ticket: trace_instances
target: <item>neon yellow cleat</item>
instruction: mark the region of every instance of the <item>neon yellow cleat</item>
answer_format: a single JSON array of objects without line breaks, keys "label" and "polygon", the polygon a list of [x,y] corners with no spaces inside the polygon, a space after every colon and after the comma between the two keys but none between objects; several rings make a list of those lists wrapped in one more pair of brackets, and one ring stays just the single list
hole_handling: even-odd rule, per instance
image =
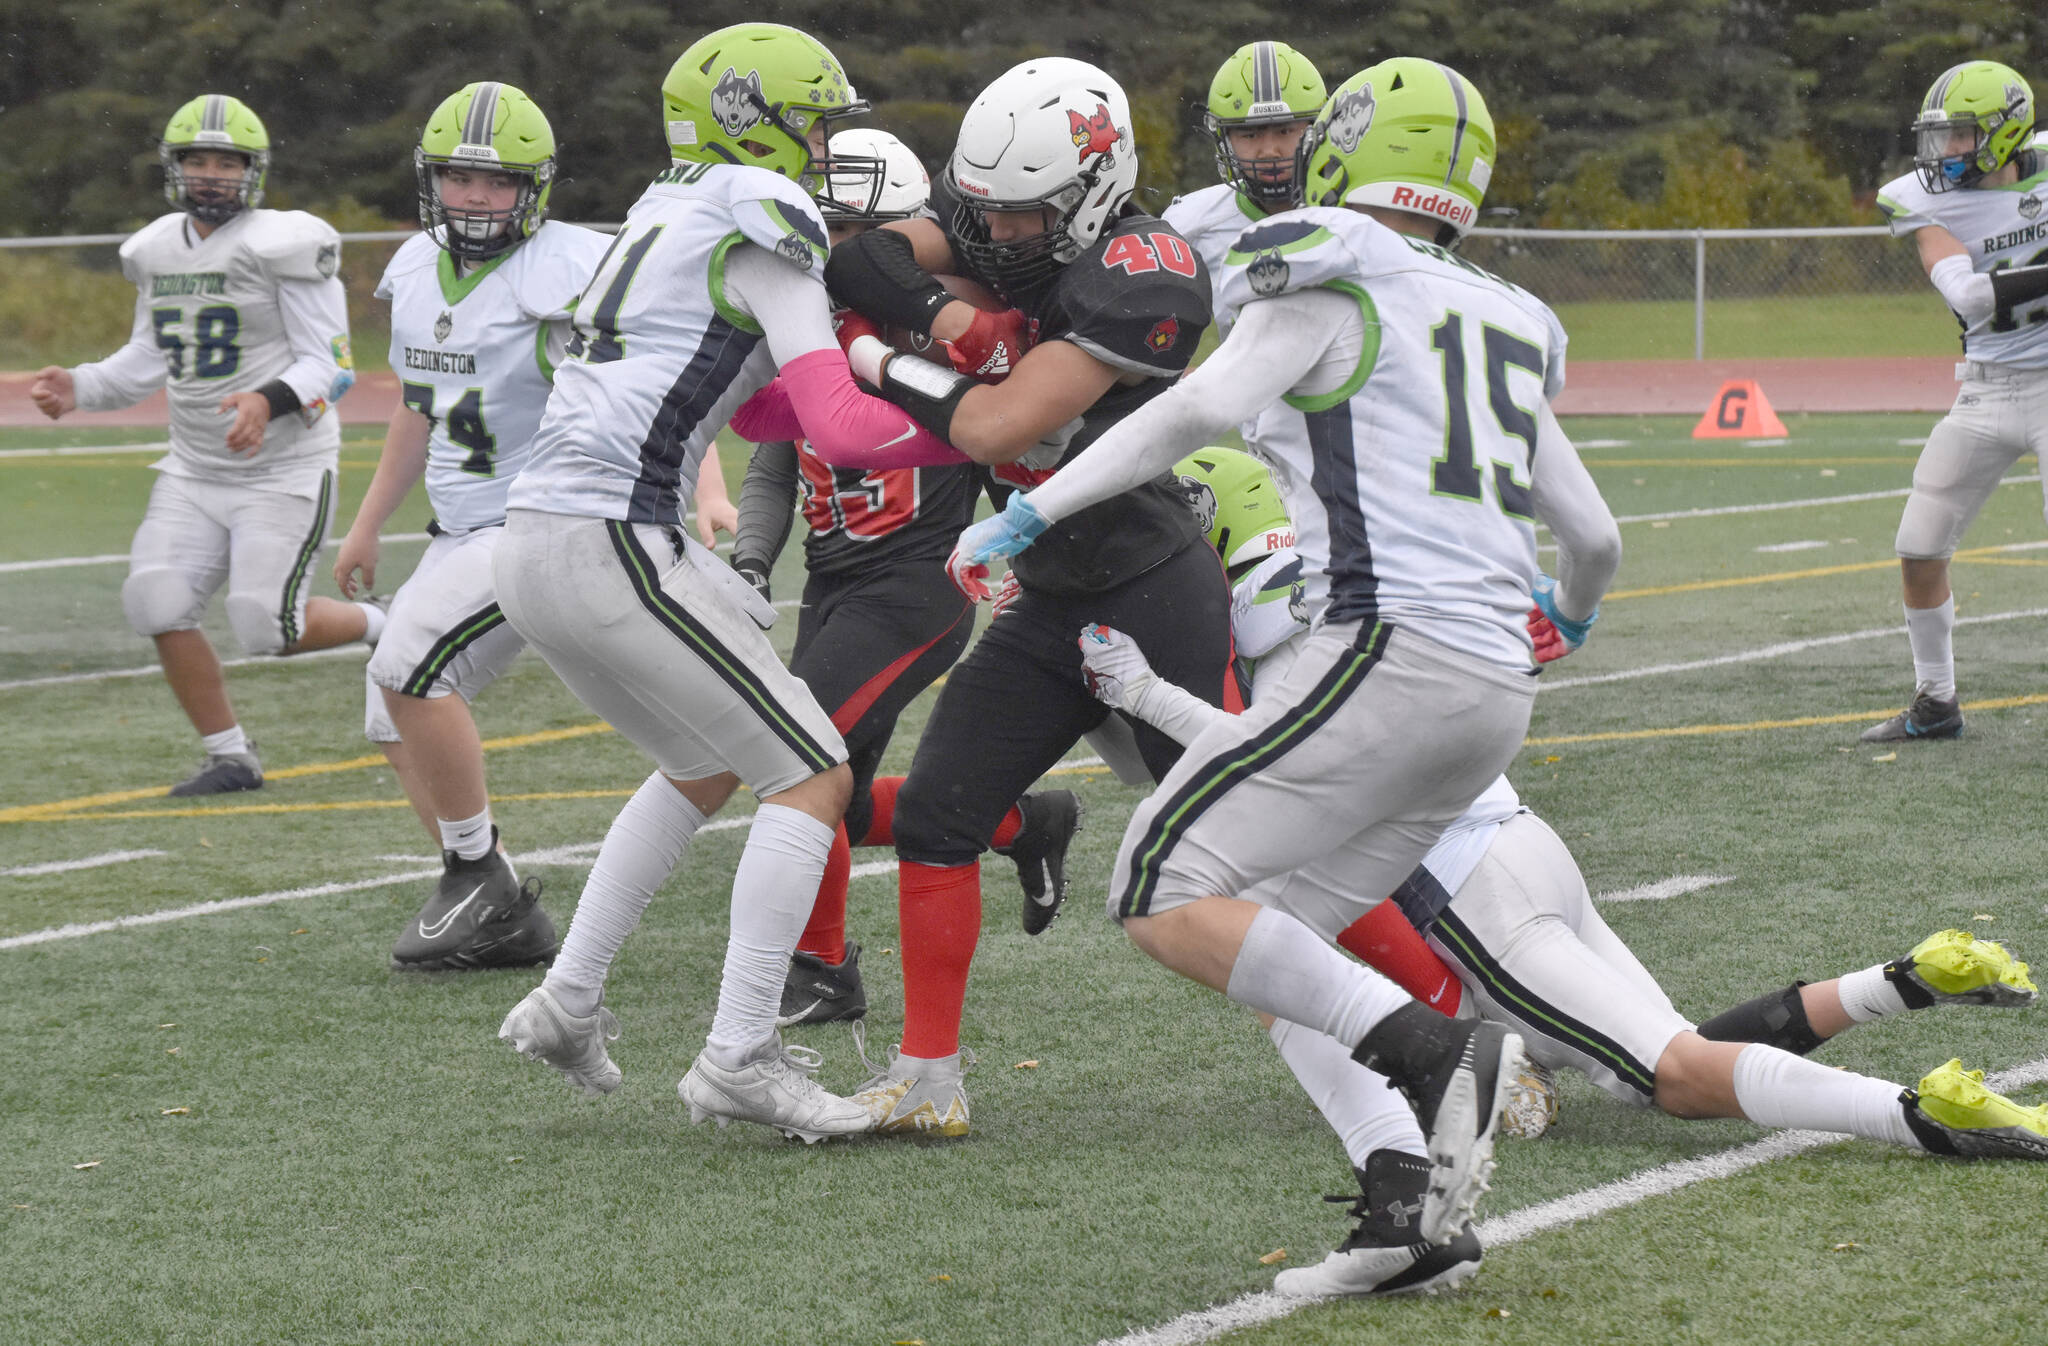
[{"label": "neon yellow cleat", "polygon": [[2030,1005],[2038,998],[2038,989],[2029,977],[2027,964],[2012,957],[2000,944],[1979,939],[1966,930],[1949,929],[1926,938],[1904,957],[1884,966],[1884,977],[1898,988],[1910,1008],[1924,1008],[1933,1004],[1970,1004],[2010,1007]]},{"label": "neon yellow cleat", "polygon": [[2048,1160],[2048,1105],[2025,1107],[1985,1088],[1983,1071],[1963,1071],[1960,1060],[1954,1058],[1923,1078],[1918,1088],[1901,1092],[1909,1128],[1930,1152],[1968,1158],[2008,1158]]}]

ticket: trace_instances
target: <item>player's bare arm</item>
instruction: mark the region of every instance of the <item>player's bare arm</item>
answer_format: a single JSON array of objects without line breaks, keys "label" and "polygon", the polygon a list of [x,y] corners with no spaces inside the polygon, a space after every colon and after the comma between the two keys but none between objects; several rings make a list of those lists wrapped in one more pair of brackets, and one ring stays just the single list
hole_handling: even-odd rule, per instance
[{"label": "player's bare arm", "polygon": [[411,406],[400,406],[394,413],[375,473],[356,517],[339,548],[333,571],[338,590],[346,597],[354,599],[359,589],[373,593],[380,552],[379,536],[381,529],[425,472],[432,421]]}]

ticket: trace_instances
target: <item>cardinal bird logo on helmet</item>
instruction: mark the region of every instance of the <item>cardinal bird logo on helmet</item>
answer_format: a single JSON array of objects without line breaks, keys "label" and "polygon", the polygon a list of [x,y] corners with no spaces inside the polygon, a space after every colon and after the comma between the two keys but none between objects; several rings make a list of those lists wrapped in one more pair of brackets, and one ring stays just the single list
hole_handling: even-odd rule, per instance
[{"label": "cardinal bird logo on helmet", "polygon": [[1114,151],[1122,139],[1122,134],[1114,124],[1112,115],[1106,105],[1099,102],[1096,111],[1086,116],[1072,109],[1068,109],[1071,139],[1079,151],[1078,161],[1085,163],[1096,155]]}]

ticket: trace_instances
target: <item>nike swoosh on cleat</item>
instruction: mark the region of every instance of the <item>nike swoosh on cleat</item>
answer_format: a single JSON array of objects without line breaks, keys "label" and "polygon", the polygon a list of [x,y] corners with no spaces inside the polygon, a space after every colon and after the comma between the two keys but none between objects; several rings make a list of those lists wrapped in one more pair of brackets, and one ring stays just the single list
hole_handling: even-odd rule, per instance
[{"label": "nike swoosh on cleat", "polygon": [[483,889],[484,884],[480,884],[431,928],[424,922],[419,923],[419,932],[422,938],[429,941],[439,938],[451,925],[453,921]]}]

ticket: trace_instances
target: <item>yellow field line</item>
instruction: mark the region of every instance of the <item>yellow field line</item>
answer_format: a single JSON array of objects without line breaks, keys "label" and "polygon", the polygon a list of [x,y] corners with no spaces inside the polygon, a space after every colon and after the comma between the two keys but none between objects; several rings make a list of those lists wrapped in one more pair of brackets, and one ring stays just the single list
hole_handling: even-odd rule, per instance
[{"label": "yellow field line", "polygon": [[[74,814],[84,810],[149,798],[162,798],[164,791],[159,787],[112,792],[0,809],[0,822],[41,821],[54,814]],[[611,732],[610,726],[599,720],[586,724],[485,740],[482,745],[486,751],[515,748],[563,741]],[[331,762],[308,764],[266,772],[266,780],[295,779],[388,765],[381,753]]]},{"label": "yellow field line", "polygon": [[[1896,557],[1884,560],[1682,583],[1611,591],[1601,601],[1608,602],[1640,597],[1659,596],[1809,579],[1895,568],[1898,564]],[[2029,561],[1996,561],[1991,559],[1995,553],[2029,547],[2034,544],[2000,544],[1995,546],[1967,549],[1956,552],[1952,560],[1959,562],[1987,562],[1997,564],[2043,564]]]},{"label": "yellow field line", "polygon": [[[1536,747],[1584,743],[1624,741],[1753,732],[1875,721],[1884,718],[1886,710],[1743,723],[1681,726],[1653,729],[1603,732],[1527,738],[1524,747]],[[2022,707],[2048,703],[2048,693],[1964,703],[1960,709],[1976,712]]]}]

